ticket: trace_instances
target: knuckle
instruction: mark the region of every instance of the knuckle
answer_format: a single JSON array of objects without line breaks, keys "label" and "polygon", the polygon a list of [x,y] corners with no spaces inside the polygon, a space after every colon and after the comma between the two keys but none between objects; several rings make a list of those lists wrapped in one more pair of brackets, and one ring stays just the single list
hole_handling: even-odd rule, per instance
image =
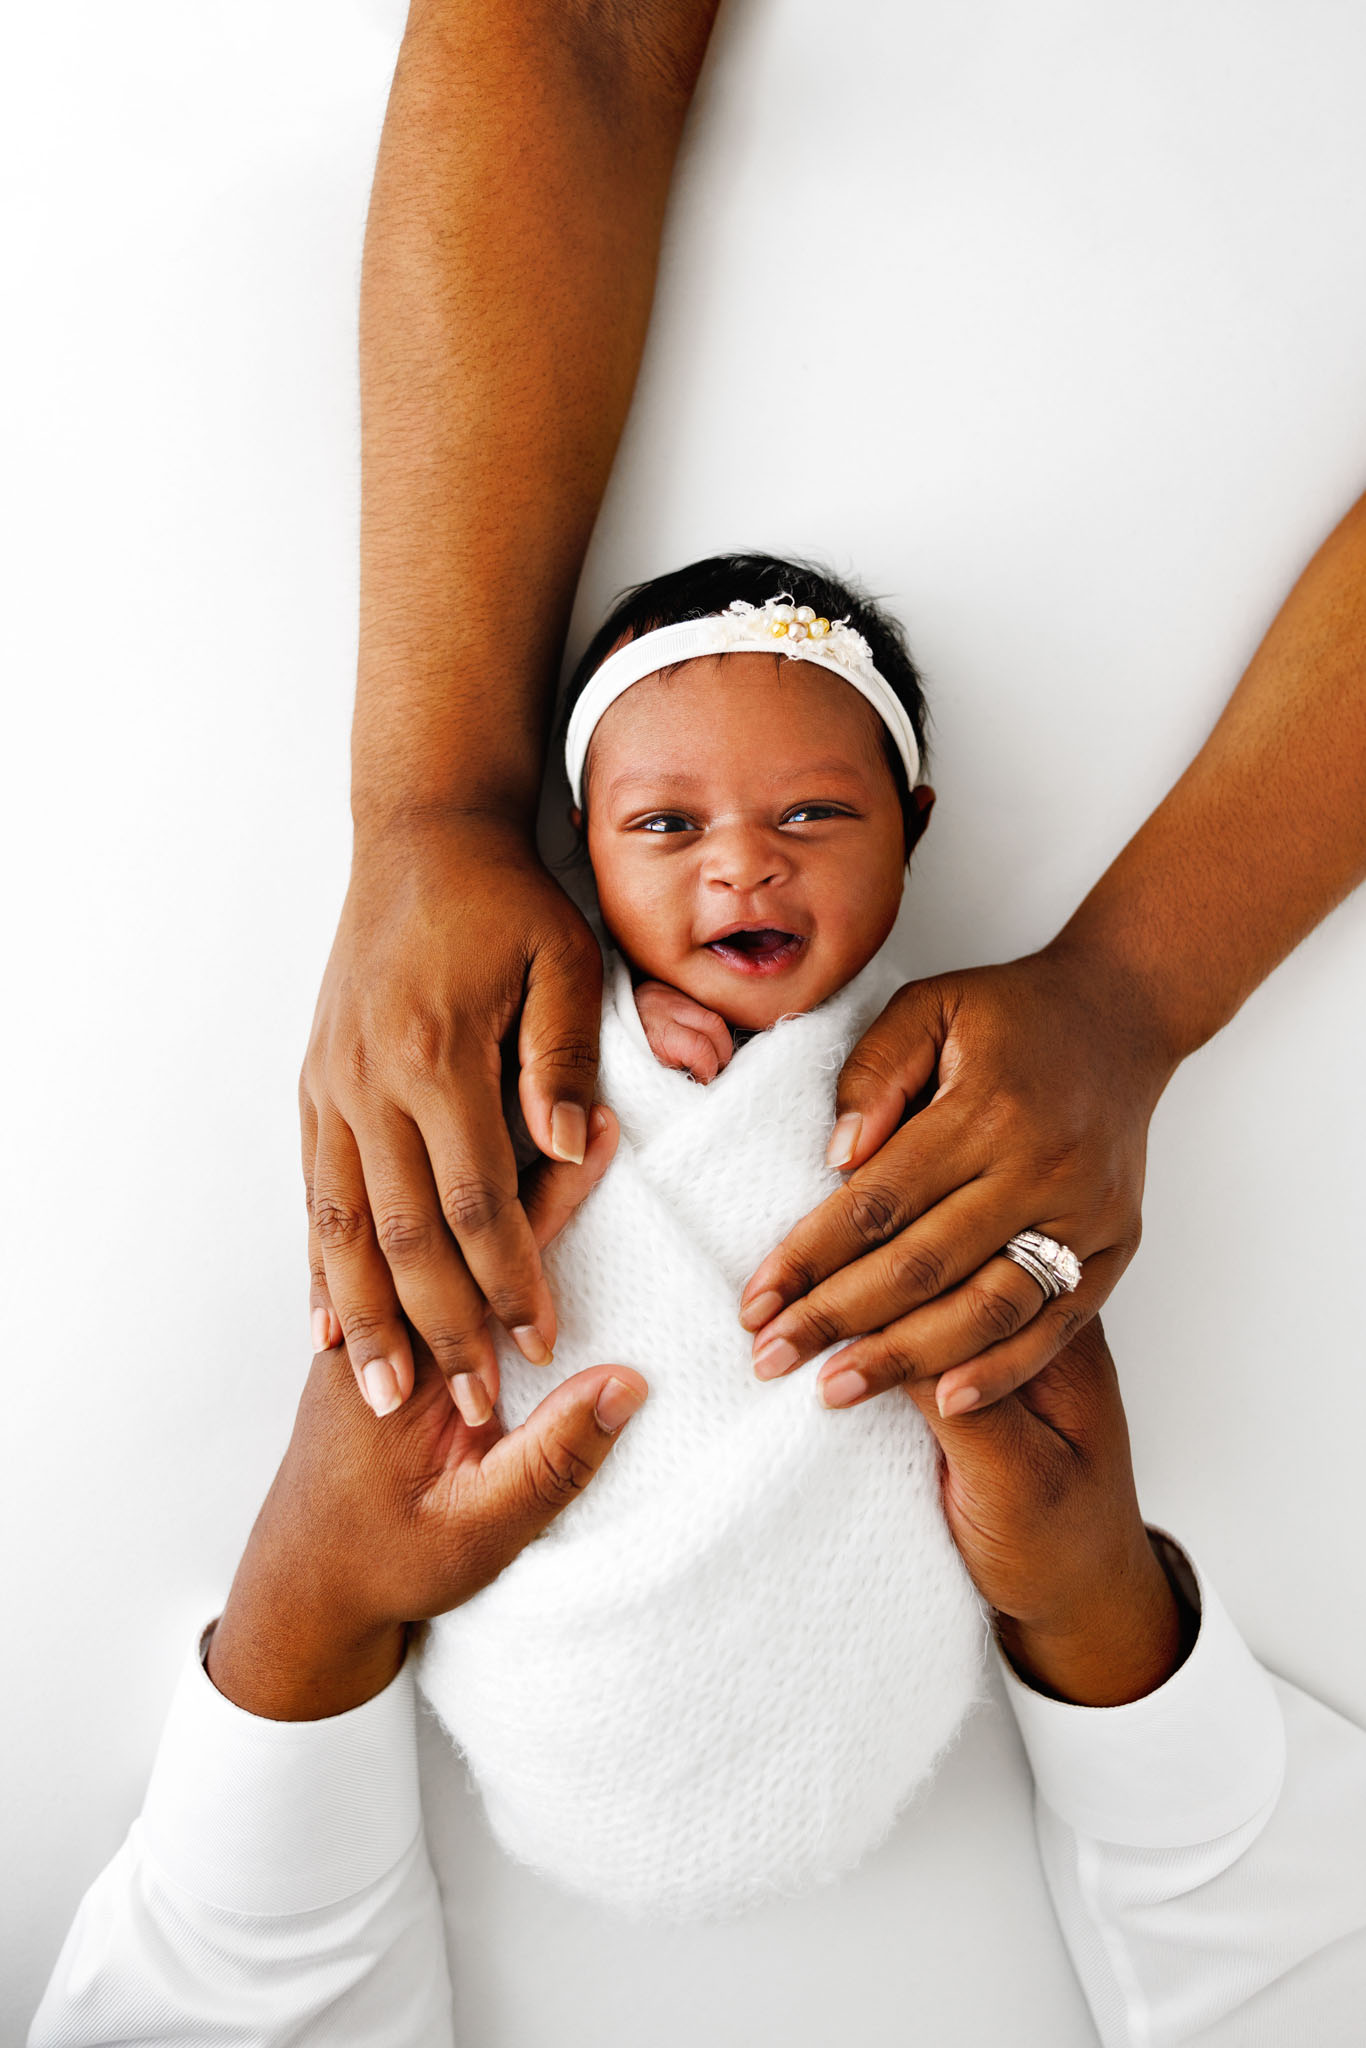
[{"label": "knuckle", "polygon": [[895,1341],[878,1348],[871,1360],[870,1380],[884,1387],[911,1382],[925,1375],[925,1361],[900,1341]]},{"label": "knuckle", "polygon": [[441,1371],[447,1377],[474,1369],[485,1362],[486,1350],[481,1340],[484,1327],[461,1327],[451,1324],[437,1324],[423,1329],[421,1333]]},{"label": "knuckle", "polygon": [[890,1190],[876,1183],[861,1183],[856,1180],[849,1183],[846,1193],[846,1215],[853,1229],[864,1242],[875,1245],[885,1242],[896,1230],[899,1220],[897,1199]]},{"label": "knuckle", "polygon": [[334,1301],[334,1306],[341,1322],[348,1350],[354,1364],[364,1364],[368,1358],[378,1355],[384,1348],[386,1325],[379,1313],[369,1308],[344,1307]]},{"label": "knuckle", "polygon": [[529,1451],[526,1468],[526,1480],[529,1493],[538,1507],[547,1512],[557,1512],[571,1499],[585,1488],[592,1475],[592,1467],[573,1447],[559,1438],[538,1442]]},{"label": "knuckle", "polygon": [[392,1210],[376,1218],[376,1237],[381,1250],[390,1265],[419,1263],[429,1257],[434,1247],[434,1234],[430,1218],[420,1212]]},{"label": "knuckle", "polygon": [[825,1276],[800,1248],[783,1245],[779,1249],[777,1266],[767,1284],[783,1295],[785,1300],[795,1303],[807,1295]]},{"label": "knuckle", "polygon": [[842,1079],[846,1084],[868,1085],[879,1091],[896,1085],[900,1063],[895,1049],[889,1040],[879,1037],[870,1037],[860,1044],[850,1055],[843,1070]]},{"label": "knuckle", "polygon": [[330,1195],[318,1195],[315,1191],[311,1213],[314,1226],[325,1249],[336,1252],[350,1248],[366,1236],[369,1226],[368,1212],[361,1206]]},{"label": "knuckle", "polygon": [[932,1247],[911,1239],[894,1245],[889,1255],[890,1272],[894,1285],[905,1294],[924,1300],[932,1299],[943,1291],[948,1279],[948,1272],[944,1257]]},{"label": "knuckle", "polygon": [[967,1289],[972,1325],[994,1341],[1003,1341],[1016,1334],[1030,1317],[1030,1310],[1022,1302],[984,1286]]},{"label": "knuckle", "polygon": [[[489,1276],[485,1284],[485,1299],[489,1310],[507,1330],[534,1322],[536,1313],[534,1279],[528,1274],[517,1272],[510,1275]],[[461,1340],[467,1343],[472,1339],[467,1337]]]},{"label": "knuckle", "polygon": [[804,1303],[799,1322],[800,1334],[809,1343],[822,1351],[837,1342],[841,1336],[846,1334],[832,1311],[818,1302]]},{"label": "knuckle", "polygon": [[597,1068],[597,1057],[591,1045],[582,1037],[554,1038],[536,1047],[534,1057],[535,1065],[553,1068],[559,1073],[586,1080],[593,1079]]},{"label": "knuckle", "polygon": [[375,1079],[379,1066],[373,1049],[365,1038],[357,1036],[348,1043],[338,1063],[340,1071],[351,1090],[362,1093],[369,1090]]},{"label": "knuckle", "polygon": [[429,1077],[438,1066],[447,1048],[447,1030],[433,1014],[416,1011],[407,1018],[395,1046],[397,1061],[403,1072],[411,1078]]},{"label": "knuckle", "polygon": [[1059,1306],[1053,1317],[1050,1334],[1056,1349],[1062,1349],[1071,1343],[1092,1319],[1093,1312],[1069,1299],[1065,1306]]},{"label": "knuckle", "polygon": [[476,1173],[470,1173],[448,1181],[441,1192],[442,1211],[457,1239],[481,1233],[495,1223],[508,1207],[513,1197],[496,1183]]}]

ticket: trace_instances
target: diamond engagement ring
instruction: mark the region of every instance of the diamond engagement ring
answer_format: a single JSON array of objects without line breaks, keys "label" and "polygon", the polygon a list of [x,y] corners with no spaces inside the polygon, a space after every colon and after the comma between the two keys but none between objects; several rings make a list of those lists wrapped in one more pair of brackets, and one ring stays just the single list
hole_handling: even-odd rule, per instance
[{"label": "diamond engagement ring", "polygon": [[1044,1293],[1045,1302],[1050,1302],[1062,1294],[1075,1292],[1082,1276],[1082,1262],[1070,1248],[1034,1227],[1014,1235],[1002,1249],[1002,1255],[1011,1260],[1034,1279]]}]

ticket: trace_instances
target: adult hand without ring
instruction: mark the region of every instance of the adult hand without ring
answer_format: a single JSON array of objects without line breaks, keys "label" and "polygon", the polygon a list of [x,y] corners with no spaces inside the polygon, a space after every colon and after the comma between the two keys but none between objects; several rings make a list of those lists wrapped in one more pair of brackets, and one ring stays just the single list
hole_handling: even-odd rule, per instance
[{"label": "adult hand without ring", "polygon": [[430,1353],[419,1344],[416,1390],[401,1412],[382,1423],[363,1405],[344,1349],[315,1357],[287,1452],[254,1528],[208,1654],[208,1671],[218,1689],[248,1711],[272,1719],[320,1719],[359,1705],[389,1684],[404,1659],[409,1625],[457,1607],[491,1581],[589,1483],[648,1390],[642,1376],[630,1368],[604,1365],[581,1372],[554,1389],[521,1427],[505,1435],[495,1417],[472,1429],[453,1407]]},{"label": "adult hand without ring", "polygon": [[422,1336],[445,1377],[476,1374],[496,1397],[496,1363],[485,1317],[496,1314],[532,1363],[548,1359],[556,1337],[554,1312],[524,1206],[500,1095],[502,1048],[516,1025],[520,1104],[533,1140],[550,1159],[582,1160],[596,1071],[602,959],[589,927],[538,859],[526,835],[499,818],[463,818],[403,827],[359,851],[322,989],[299,1087],[315,1350],[344,1338],[366,1398],[383,1414],[408,1396],[414,1367],[404,1316]]},{"label": "adult hand without ring", "polygon": [[935,1435],[942,1455],[941,1494],[951,1534],[979,1591],[995,1612],[998,1637],[1025,1679],[1079,1705],[1110,1706],[1141,1697],[1166,1681],[1182,1659],[1182,1611],[1147,1536],[1139,1509],[1117,1376],[1098,1320],[1092,1320],[1026,1388],[988,1409],[949,1420],[940,1416],[929,1382],[917,1381],[907,1389]]}]

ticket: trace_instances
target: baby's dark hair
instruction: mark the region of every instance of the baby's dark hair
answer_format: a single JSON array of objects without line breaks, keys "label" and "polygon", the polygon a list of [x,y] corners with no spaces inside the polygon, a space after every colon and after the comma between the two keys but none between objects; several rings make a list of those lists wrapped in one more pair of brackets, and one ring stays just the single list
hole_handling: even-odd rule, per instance
[{"label": "baby's dark hair", "polygon": [[[565,693],[559,729],[561,744],[575,703],[613,645],[626,634],[636,638],[651,630],[713,615],[738,598],[761,607],[770,598],[788,598],[795,606],[810,605],[819,616],[846,621],[867,640],[876,668],[904,706],[919,745],[922,767],[927,758],[928,712],[920,676],[899,623],[857,585],[838,579],[820,565],[757,553],[712,556],[638,584],[622,594],[588,646],[572,674]],[[904,766],[889,731],[884,731],[884,745],[909,831],[911,805]]]}]

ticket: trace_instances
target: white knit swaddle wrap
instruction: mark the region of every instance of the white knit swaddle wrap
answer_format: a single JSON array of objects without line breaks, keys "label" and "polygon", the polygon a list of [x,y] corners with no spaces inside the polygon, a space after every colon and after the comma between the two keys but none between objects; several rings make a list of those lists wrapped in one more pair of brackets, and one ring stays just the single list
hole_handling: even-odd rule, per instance
[{"label": "white knit swaddle wrap", "polygon": [[537,1371],[500,1338],[503,1420],[518,1424],[560,1379],[604,1361],[632,1364],[647,1377],[651,1395],[584,1494],[486,1590],[430,1628],[419,1681],[479,1782],[493,1830],[506,1851],[562,1885],[634,1915],[677,1919],[726,1913],[840,1874],[881,1838],[908,1797],[926,1778],[978,1693],[985,1638],[983,1613],[942,1518],[934,1441],[909,1399],[895,1393],[844,1414],[820,1406],[813,1362],[774,1384],[756,1381],[736,1309],[743,1281],[797,1219],[840,1183],[824,1163],[836,1077],[846,1052],[896,984],[880,958],[830,1001],[749,1041],[709,1086],[658,1065],[645,1041],[625,963],[610,960],[602,1029],[600,1093],[621,1118],[621,1145],[604,1178],[545,1256],[560,1325],[554,1365]]}]

